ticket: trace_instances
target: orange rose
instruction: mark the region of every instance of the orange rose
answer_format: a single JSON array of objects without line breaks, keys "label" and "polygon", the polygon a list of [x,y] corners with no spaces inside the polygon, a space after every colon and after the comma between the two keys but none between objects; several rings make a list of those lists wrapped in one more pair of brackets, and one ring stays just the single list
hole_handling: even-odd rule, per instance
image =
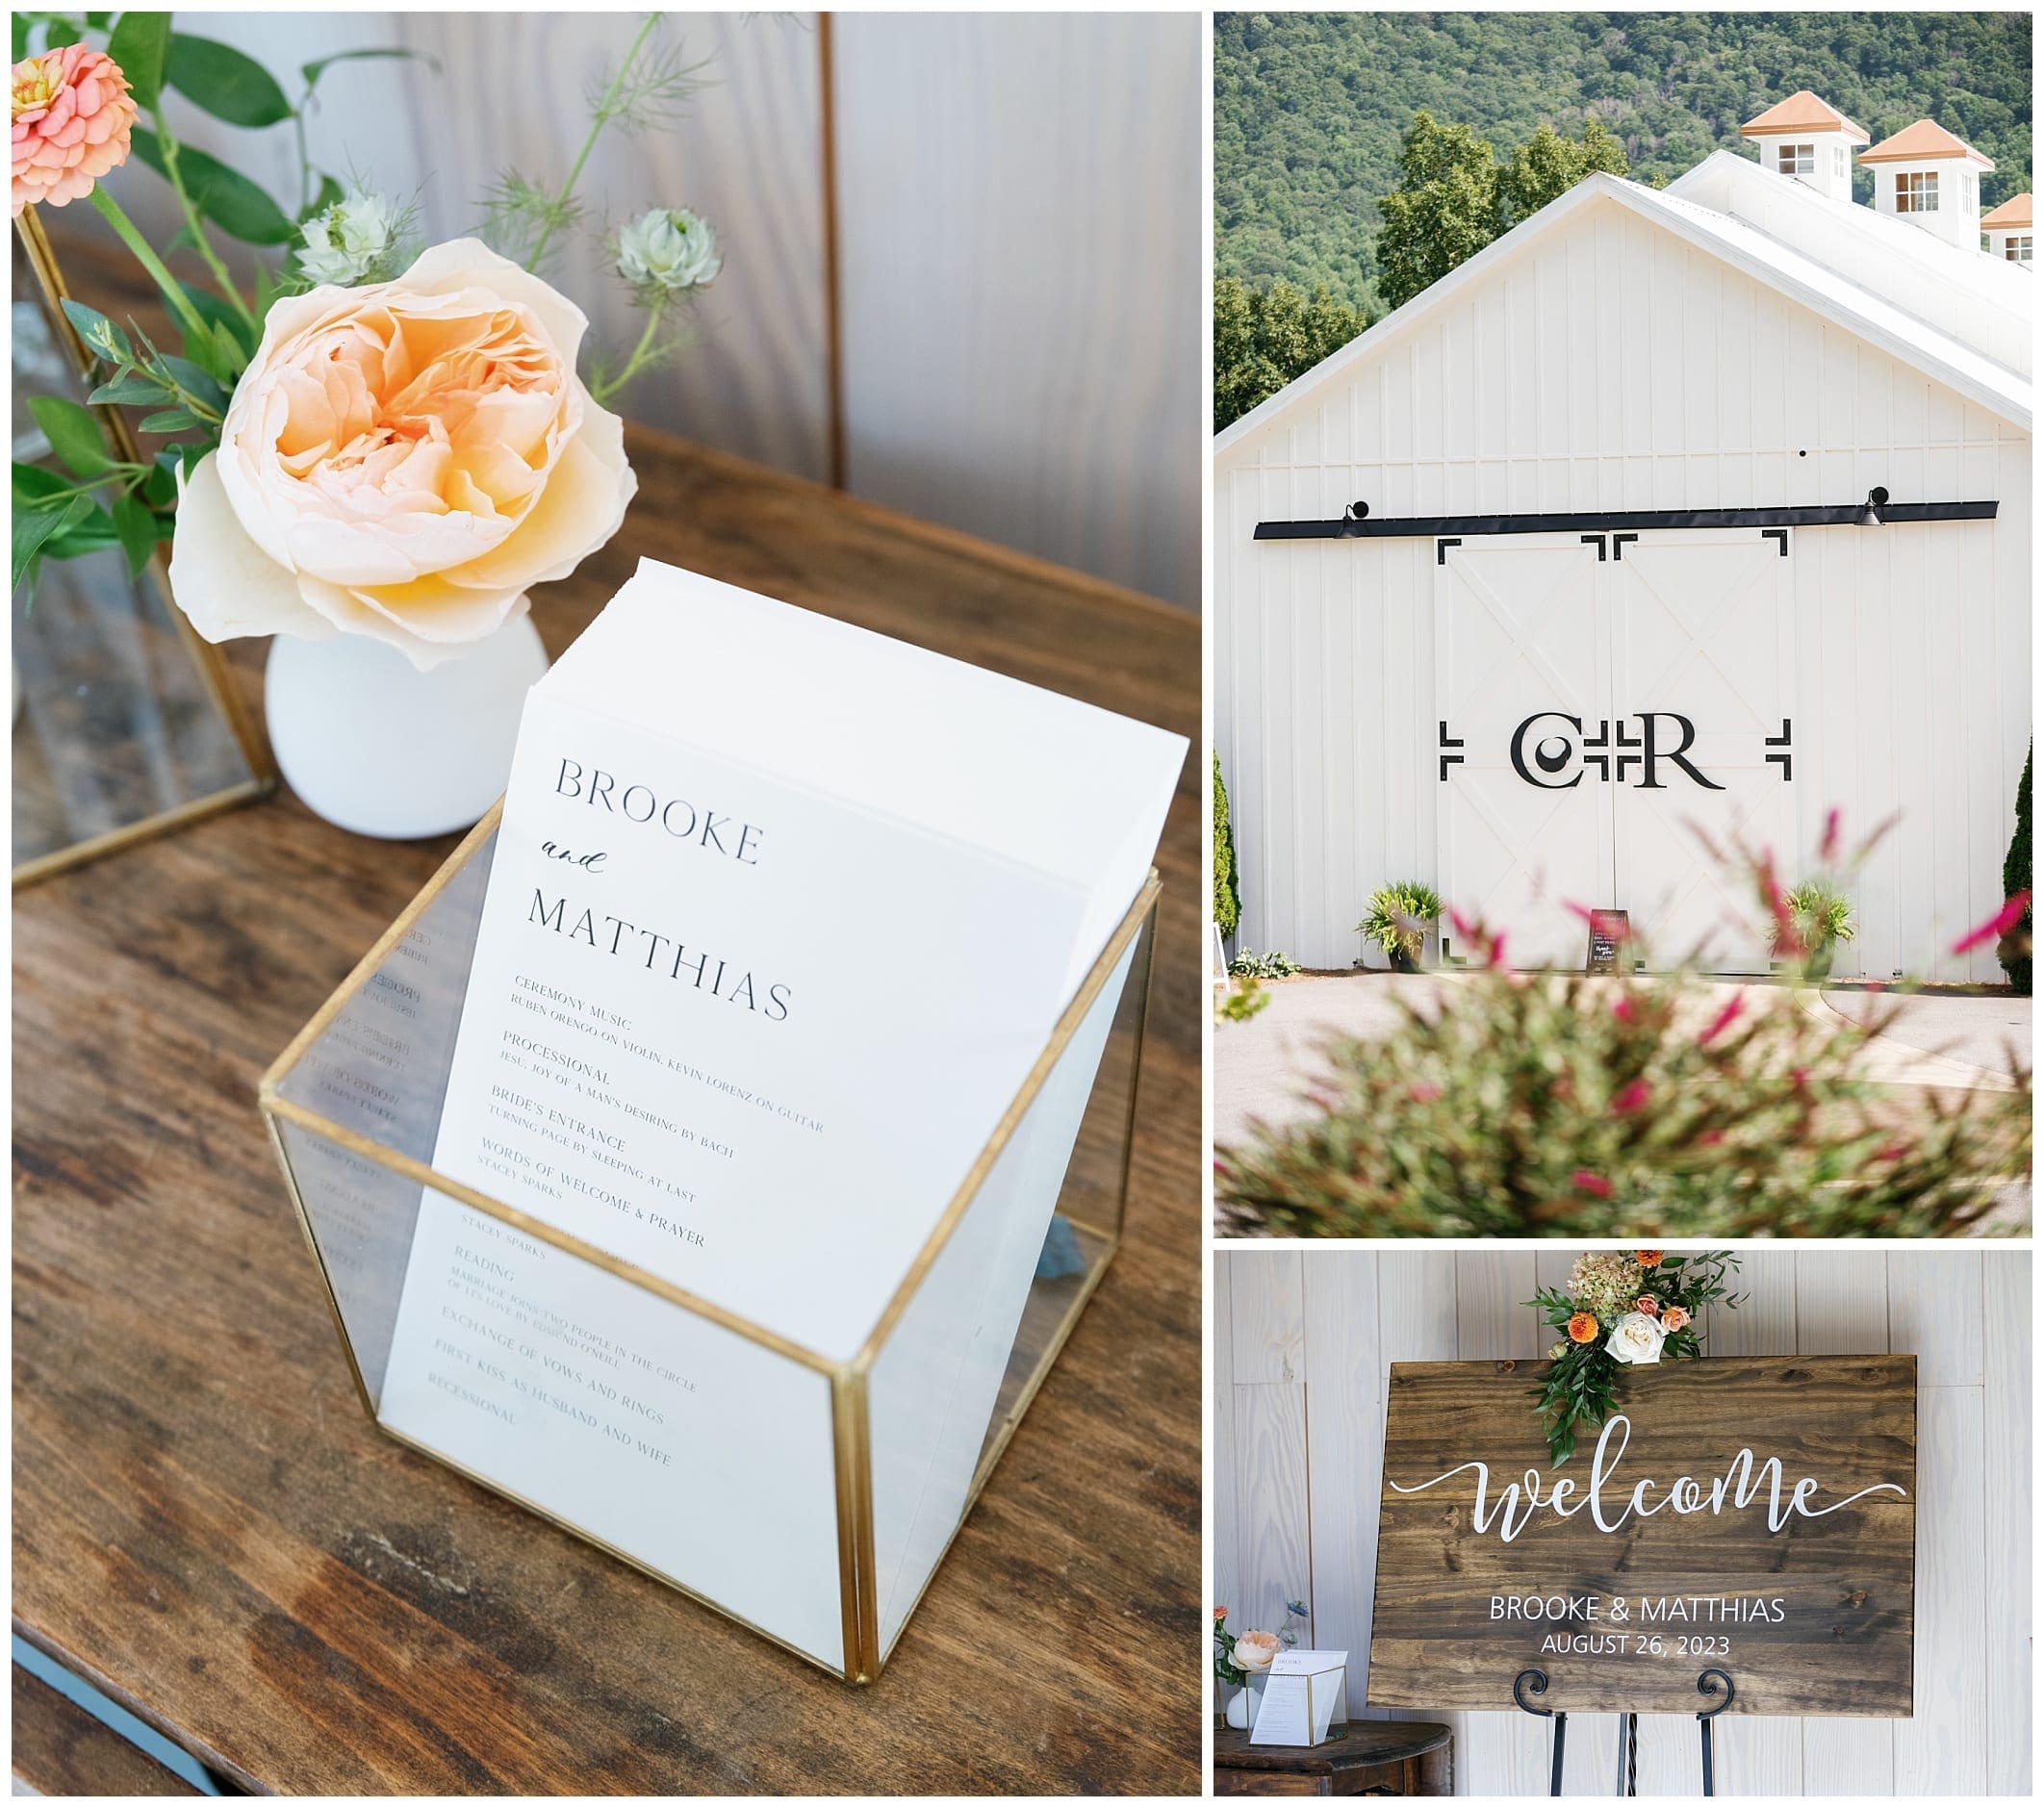
[{"label": "orange rose", "polygon": [[1690,1313],[1681,1306],[1669,1306],[1660,1318],[1665,1330],[1671,1334],[1680,1331],[1690,1323]]},{"label": "orange rose", "polygon": [[1568,1325],[1568,1335],[1576,1343],[1586,1344],[1595,1340],[1598,1334],[1598,1323],[1595,1315],[1587,1312],[1578,1312],[1571,1316]]},{"label": "orange rose", "polygon": [[1635,1260],[1643,1269],[1651,1269],[1659,1266],[1663,1259],[1663,1252],[1659,1250],[1639,1250],[1634,1252]]}]

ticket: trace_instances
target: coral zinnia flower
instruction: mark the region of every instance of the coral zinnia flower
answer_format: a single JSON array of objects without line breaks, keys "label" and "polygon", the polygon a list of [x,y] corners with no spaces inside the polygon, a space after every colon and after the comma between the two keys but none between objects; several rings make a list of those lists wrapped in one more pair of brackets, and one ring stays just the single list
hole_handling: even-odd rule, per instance
[{"label": "coral zinnia flower", "polygon": [[1657,1249],[1634,1251],[1634,1260],[1644,1269],[1651,1269],[1659,1266],[1663,1259],[1663,1252]]},{"label": "coral zinnia flower", "polygon": [[89,194],[98,180],[127,160],[137,110],[122,71],[107,55],[81,42],[50,50],[13,64],[12,72],[12,213],[16,218],[30,203],[61,206]]},{"label": "coral zinnia flower", "polygon": [[1571,1339],[1577,1343],[1588,1343],[1594,1341],[1598,1334],[1598,1322],[1593,1314],[1586,1312],[1577,1312],[1571,1317],[1568,1326],[1568,1333]]}]

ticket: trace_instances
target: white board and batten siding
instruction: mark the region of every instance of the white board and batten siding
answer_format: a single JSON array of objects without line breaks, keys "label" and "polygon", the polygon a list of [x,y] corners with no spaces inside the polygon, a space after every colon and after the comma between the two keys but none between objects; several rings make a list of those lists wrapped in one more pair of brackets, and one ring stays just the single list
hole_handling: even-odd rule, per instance
[{"label": "white board and batten siding", "polygon": [[[1214,735],[1229,790],[1243,904],[1240,943],[1340,968],[1367,953],[1355,927],[1377,885],[1417,878],[1465,910],[1483,901],[1452,894],[1438,752],[1440,567],[1432,539],[1254,541],[1260,521],[1333,520],[1361,498],[1374,518],[1850,504],[1881,485],[1898,501],[1998,500],[1997,521],[1796,528],[1770,594],[1790,616],[1782,648],[1755,644],[1750,617],[1713,626],[1700,593],[1694,627],[1735,692],[1745,672],[1780,662],[1782,680],[1742,702],[1750,723],[1770,708],[1794,715],[1795,768],[1768,836],[1787,876],[1810,869],[1828,808],[1841,808],[1849,836],[1901,816],[1855,887],[1860,939],[1839,950],[1838,973],[2000,981],[1991,947],[1955,958],[1950,944],[1998,909],[2015,792],[2031,734],[2029,432],[1856,332],[1630,207],[1600,198],[1508,249],[1446,296],[1329,362],[1216,451],[1214,483]],[[1604,670],[1610,633],[1583,605],[1519,627]],[[1520,536],[1468,541],[1455,561],[1532,559]],[[1619,685],[1599,700],[1617,713],[1645,707]],[[1750,527],[1719,534],[1727,545],[1758,540]]]},{"label": "white board and batten siding", "polygon": [[[1761,1251],[1748,1254],[1740,1286],[1752,1296],[1736,1311],[1708,1314],[1709,1350],[1718,1355],[1913,1353],[1918,1357],[1919,1496],[1917,1506],[1915,1716],[1907,1720],[1729,1718],[1718,1723],[1719,1789],[1725,1795],[2027,1795],[2031,1789],[2031,1256],[2025,1251],[1929,1248],[1902,1251]],[[1365,1709],[1386,1387],[1392,1362],[1537,1357],[1551,1338],[1525,1302],[1539,1285],[1564,1285],[1573,1251],[1220,1250],[1214,1260],[1214,1594],[1236,1629],[1277,1626],[1290,1598],[1312,1608],[1308,1640],[1351,1652],[1350,1711],[1377,1718],[1444,1719],[1455,1726],[1458,1794],[1545,1795],[1549,1724],[1516,1712],[1447,1714]],[[1695,1719],[1662,1715],[1640,1721],[1640,1793],[1695,1795],[1700,1784]],[[1569,1794],[1609,1794],[1618,1736],[1614,1715],[1571,1715],[1566,1762]]]}]

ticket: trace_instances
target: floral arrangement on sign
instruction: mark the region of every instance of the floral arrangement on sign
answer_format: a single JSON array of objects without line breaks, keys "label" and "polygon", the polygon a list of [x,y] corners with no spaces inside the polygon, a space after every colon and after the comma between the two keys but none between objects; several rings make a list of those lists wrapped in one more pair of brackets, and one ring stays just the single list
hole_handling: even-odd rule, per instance
[{"label": "floral arrangement on sign", "polygon": [[1222,1684],[1238,1687],[1247,1684],[1252,1676],[1265,1673],[1280,1651],[1297,1645],[1296,1622],[1308,1618],[1308,1609],[1300,1602],[1287,1601],[1287,1617],[1276,1633],[1253,1629],[1231,1635],[1226,1624],[1229,1609],[1222,1605],[1213,1609],[1215,1677]]},{"label": "floral arrangement on sign", "polygon": [[[587,318],[538,273],[586,217],[576,184],[600,135],[652,124],[693,90],[696,71],[652,49],[652,16],[592,101],[590,127],[565,181],[553,188],[506,171],[485,202],[485,237],[417,247],[413,209],[314,168],[304,128],[323,74],[343,60],[412,56],[399,49],[362,49],[305,64],[296,102],[260,64],[223,43],[174,31],[169,13],[13,15],[12,207],[92,205],[160,291],[178,335],[174,350],[73,300],[64,309],[100,369],[89,402],[143,409],[141,431],[168,439],[145,464],[116,460],[86,407],[43,397],[34,407],[61,469],[13,464],[13,584],[32,580],[38,562],[121,546],[137,573],[169,535],[175,598],[204,637],[367,635],[398,649],[421,670],[463,652],[526,610],[529,586],[564,576],[617,530],[637,486],[609,400],[684,343],[677,318],[722,267],[712,227],[689,210],[652,208],[609,236],[608,261],[647,320],[625,361],[576,374]],[[167,90],[239,128],[294,127],[301,168],[295,214],[231,166],[177,140],[163,111]],[[204,283],[177,277],[103,185],[133,153],[168,183],[184,220],[176,240],[205,266]],[[283,251],[243,292],[213,235]]]},{"label": "floral arrangement on sign", "polygon": [[[1299,1235],[1946,1235],[1979,1222],[2030,1168],[2031,1143],[2030,1070],[2011,1051],[2007,1090],[1899,1090],[1873,1078],[1867,1051],[1894,1021],[1893,1008],[1878,1008],[1862,1023],[1808,1009],[1793,985],[1725,990],[1690,969],[1594,977],[1521,973],[1507,964],[1505,932],[1451,912],[1457,933],[1475,954],[1475,970],[1424,1005],[1397,1000],[1401,1021],[1389,1034],[1335,1042],[1312,1098],[1318,1113],[1257,1132],[1214,1160],[1215,1202],[1224,1230]],[[1719,856],[1743,877],[1784,958],[1801,965],[1805,933],[1768,853]],[[2026,889],[1952,946],[1955,955],[2019,937],[2031,896]],[[1848,872],[1866,858],[1873,838],[1842,863],[1837,812],[1827,823],[1819,861],[1827,872]]]},{"label": "floral arrangement on sign", "polygon": [[1547,1352],[1547,1371],[1534,1394],[1554,1464],[1559,1467],[1574,1451],[1578,1426],[1600,1427],[1613,1409],[1613,1391],[1621,1369],[1703,1355],[1698,1321],[1707,1305],[1734,1309],[1742,1302],[1726,1286],[1727,1278],[1740,1264],[1737,1257],[1719,1249],[1680,1257],[1645,1249],[1586,1253],[1574,1262],[1567,1288],[1542,1287],[1529,1302],[1562,1337]]}]

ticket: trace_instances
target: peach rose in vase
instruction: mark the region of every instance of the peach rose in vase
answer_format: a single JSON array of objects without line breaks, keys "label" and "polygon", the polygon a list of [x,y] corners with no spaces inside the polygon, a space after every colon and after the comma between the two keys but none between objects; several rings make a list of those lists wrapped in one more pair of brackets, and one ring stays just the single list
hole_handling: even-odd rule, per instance
[{"label": "peach rose in vase", "polygon": [[354,288],[322,286],[272,305],[254,357],[235,387],[217,445],[183,484],[169,577],[180,606],[207,640],[273,633],[266,707],[281,769],[306,802],[341,826],[388,836],[432,835],[473,821],[500,790],[524,693],[547,663],[527,616],[529,586],[564,577],[617,531],[636,488],[617,416],[599,406],[575,371],[586,317],[548,284],[473,240],[432,246],[396,280]]}]

